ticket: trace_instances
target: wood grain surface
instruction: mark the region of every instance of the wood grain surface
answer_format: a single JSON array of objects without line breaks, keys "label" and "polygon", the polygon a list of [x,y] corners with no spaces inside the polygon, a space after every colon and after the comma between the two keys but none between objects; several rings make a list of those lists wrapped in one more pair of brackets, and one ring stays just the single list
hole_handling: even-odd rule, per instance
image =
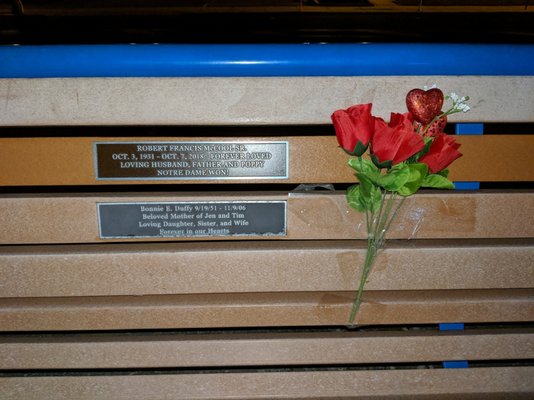
[{"label": "wood grain surface", "polygon": [[[98,180],[96,176],[94,142],[182,142],[199,141],[206,142],[219,141],[228,142],[237,141],[241,143],[254,142],[287,141],[289,152],[288,179],[248,178],[240,179],[238,183],[348,183],[355,182],[354,172],[346,165],[349,158],[339,147],[334,136],[276,136],[259,138],[235,137],[211,137],[198,139],[189,137],[156,137],[74,138],[0,138],[0,170],[5,171],[0,176],[0,185],[7,186],[87,185],[148,184],[209,184],[236,183],[236,180],[220,179],[140,179]],[[460,136],[456,139],[463,146],[459,149],[464,155],[451,166],[450,178],[456,181],[509,182],[534,181],[534,173],[532,155],[534,151],[534,135],[487,135],[485,136]]]}]

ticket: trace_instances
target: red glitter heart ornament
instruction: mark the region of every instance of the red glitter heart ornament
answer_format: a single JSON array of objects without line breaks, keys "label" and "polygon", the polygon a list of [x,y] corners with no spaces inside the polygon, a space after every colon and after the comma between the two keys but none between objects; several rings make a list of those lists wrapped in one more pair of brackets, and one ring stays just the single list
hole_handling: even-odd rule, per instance
[{"label": "red glitter heart ornament", "polygon": [[415,120],[425,125],[429,123],[435,117],[441,113],[441,111],[444,99],[443,93],[439,88],[434,88],[427,91],[420,89],[413,89],[406,95],[406,104],[408,109],[413,115]]},{"label": "red glitter heart ornament", "polygon": [[425,136],[431,137],[435,137],[437,136],[444,131],[445,128],[447,123],[447,116],[442,116],[442,117],[432,123],[432,124],[428,129],[425,134]]}]

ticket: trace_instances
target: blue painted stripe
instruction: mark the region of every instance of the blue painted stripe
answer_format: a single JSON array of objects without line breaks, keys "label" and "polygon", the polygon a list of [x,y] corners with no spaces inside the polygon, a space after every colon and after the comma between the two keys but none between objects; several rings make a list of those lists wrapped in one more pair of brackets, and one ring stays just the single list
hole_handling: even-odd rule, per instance
[{"label": "blue painted stripe", "polygon": [[[483,135],[484,129],[484,123],[457,123],[455,126],[455,135]],[[480,182],[454,182],[455,190],[480,190]]]},{"label": "blue painted stripe", "polygon": [[484,44],[363,44],[304,44],[282,45],[86,45],[0,46],[0,78],[94,77],[205,77],[300,76],[365,76],[418,75],[534,75],[534,45]]},{"label": "blue painted stripe", "polygon": [[484,132],[484,124],[482,123],[457,123],[455,126],[455,134],[458,135],[482,135]]},{"label": "blue painted stripe", "polygon": [[468,361],[460,360],[456,361],[444,361],[442,362],[443,368],[450,369],[448,368],[461,369],[468,368],[469,366]]},{"label": "blue painted stripe", "polygon": [[440,323],[439,326],[439,330],[442,331],[449,331],[454,330],[452,331],[459,330],[464,330],[464,323]]},{"label": "blue painted stripe", "polygon": [[479,190],[480,188],[480,182],[453,182],[456,190]]}]

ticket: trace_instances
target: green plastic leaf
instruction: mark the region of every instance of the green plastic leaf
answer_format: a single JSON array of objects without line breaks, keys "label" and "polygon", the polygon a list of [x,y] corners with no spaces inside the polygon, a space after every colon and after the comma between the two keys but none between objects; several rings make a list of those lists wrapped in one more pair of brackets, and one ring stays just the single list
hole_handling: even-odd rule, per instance
[{"label": "green plastic leaf", "polygon": [[360,159],[356,158],[351,158],[348,162],[349,166],[355,170],[360,173],[366,174],[370,174],[378,172],[378,169],[370,160],[362,158],[360,163]]},{"label": "green plastic leaf", "polygon": [[376,187],[375,188],[372,194],[371,201],[372,201],[370,205],[371,209],[370,212],[375,213],[379,211],[382,198],[383,194],[380,188]]},{"label": "green plastic leaf", "polygon": [[392,168],[385,174],[379,176],[376,180],[376,184],[380,186],[389,191],[397,191],[406,184],[410,176],[410,167],[406,164],[398,164]]},{"label": "green plastic leaf", "polygon": [[360,182],[360,190],[361,200],[366,210],[368,210],[374,213],[374,212],[378,211],[382,197],[382,191],[374,183],[369,177],[363,174],[357,174],[358,179]]},{"label": "green plastic leaf", "polygon": [[424,179],[421,186],[426,187],[440,189],[454,189],[454,184],[445,177],[439,174],[431,174],[427,176]]},{"label": "green plastic leaf", "polygon": [[355,209],[360,212],[365,212],[366,208],[363,202],[362,202],[360,190],[360,185],[353,185],[347,189],[346,197],[348,203],[351,208]]},{"label": "green plastic leaf", "polygon": [[409,177],[407,181],[398,191],[399,194],[403,196],[409,196],[415,193],[421,186],[424,180],[428,173],[428,165],[421,163],[416,163],[414,164],[408,164],[409,170]]},{"label": "green plastic leaf", "polygon": [[359,170],[359,160],[356,158],[350,158],[348,161],[348,165],[352,168],[357,171]]},{"label": "green plastic leaf", "polygon": [[366,174],[358,173],[356,175],[360,183],[360,191],[363,197],[369,197],[371,194],[372,189],[374,185],[373,184]]},{"label": "green plastic leaf", "polygon": [[379,170],[371,160],[367,159],[362,159],[362,162],[364,167],[361,172],[370,174],[371,173],[377,173],[380,171]]}]

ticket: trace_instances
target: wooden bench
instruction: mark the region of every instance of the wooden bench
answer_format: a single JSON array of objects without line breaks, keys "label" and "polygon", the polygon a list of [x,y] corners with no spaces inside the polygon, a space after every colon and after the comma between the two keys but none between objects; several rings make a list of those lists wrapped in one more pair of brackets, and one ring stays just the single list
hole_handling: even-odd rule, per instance
[{"label": "wooden bench", "polygon": [[[5,104],[0,119],[0,277],[0,399],[140,399],[391,398],[526,399],[534,396],[534,301],[534,162],[534,78],[527,72],[451,74],[437,66],[435,75],[342,76],[321,71],[315,76],[221,76],[213,69],[213,77],[80,77],[74,69],[62,79],[43,66],[49,76],[0,78],[0,102]],[[352,104],[373,101],[378,115],[403,110],[406,91],[436,82],[447,92],[454,90],[472,96],[472,112],[454,117],[452,124],[486,123],[485,135],[459,136],[464,156],[451,167],[451,178],[480,190],[423,191],[407,200],[368,281],[356,327],[346,327],[365,254],[365,224],[361,216],[347,207],[343,189],[354,180],[329,124],[329,113]],[[285,142],[288,148],[288,178],[247,178],[233,181],[210,179],[137,179],[101,180],[95,172],[95,142]],[[118,203],[195,204],[210,202],[281,202],[286,208],[285,230],[279,235],[161,237],[104,237],[98,204]],[[497,59],[493,67],[496,72],[507,61]],[[335,190],[322,190],[320,184],[333,184]]]}]

